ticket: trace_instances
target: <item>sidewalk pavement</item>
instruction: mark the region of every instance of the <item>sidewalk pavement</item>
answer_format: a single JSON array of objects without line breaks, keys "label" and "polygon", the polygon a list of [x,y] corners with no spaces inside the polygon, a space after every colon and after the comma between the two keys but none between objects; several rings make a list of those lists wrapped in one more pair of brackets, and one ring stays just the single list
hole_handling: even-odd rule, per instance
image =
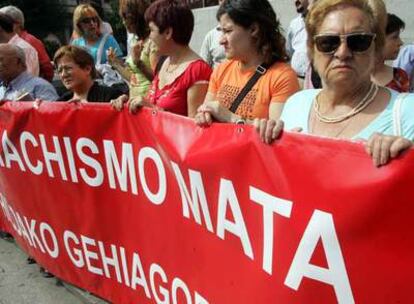
[{"label": "sidewalk pavement", "polygon": [[55,278],[44,278],[40,272],[38,264],[27,264],[26,260],[27,256],[15,243],[6,241],[0,238],[0,304],[105,304],[106,302],[93,296],[88,293],[73,286],[67,283],[63,283]]}]

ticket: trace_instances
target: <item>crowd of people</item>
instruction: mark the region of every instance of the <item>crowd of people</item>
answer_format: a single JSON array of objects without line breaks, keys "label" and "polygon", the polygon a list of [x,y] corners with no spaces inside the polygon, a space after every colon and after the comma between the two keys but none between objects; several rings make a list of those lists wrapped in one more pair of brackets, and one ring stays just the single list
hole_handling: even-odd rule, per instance
[{"label": "crowd of people", "polygon": [[[110,102],[114,110],[120,111],[125,105],[133,115],[143,106],[193,118],[196,125],[207,127],[216,122],[253,125],[265,144],[271,144],[284,130],[342,139],[361,140],[376,166],[383,166],[411,146],[414,139],[414,95],[407,93],[414,90],[414,44],[403,45],[399,35],[406,25],[396,14],[388,13],[383,0],[295,0],[298,17],[291,22],[285,37],[277,16],[268,0],[221,0],[217,13],[217,26],[207,33],[199,54],[188,46],[194,29],[194,16],[184,0],[119,0],[119,13],[128,34],[128,53],[125,59],[109,24],[105,24],[94,7],[86,3],[77,6],[73,15],[73,33],[70,45],[62,46],[53,57],[53,65],[67,91],[59,95],[50,83],[53,70],[50,60],[39,40],[25,31],[23,14],[17,7],[9,6],[0,9],[0,99],[20,101],[40,100],[79,102]],[[393,67],[386,63],[394,59]]]}]

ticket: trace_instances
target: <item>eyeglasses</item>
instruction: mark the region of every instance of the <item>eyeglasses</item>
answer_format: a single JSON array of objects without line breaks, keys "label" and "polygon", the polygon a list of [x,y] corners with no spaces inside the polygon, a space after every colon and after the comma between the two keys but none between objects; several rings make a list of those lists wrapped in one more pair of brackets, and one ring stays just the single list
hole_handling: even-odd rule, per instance
[{"label": "eyeglasses", "polygon": [[121,14],[121,18],[124,19],[133,19],[134,17],[135,16],[131,13],[122,12]]},{"label": "eyeglasses", "polygon": [[329,54],[333,54],[340,46],[342,41],[345,40],[347,46],[350,51],[358,53],[367,51],[370,47],[372,43],[376,36],[374,33],[351,33],[349,34],[340,35],[338,34],[321,34],[314,36],[314,40],[317,50],[323,53]]},{"label": "eyeglasses", "polygon": [[97,23],[95,24],[99,23],[99,19],[96,17],[86,17],[81,19],[80,18],[79,22],[85,24],[90,24],[92,22]]},{"label": "eyeglasses", "polygon": [[66,65],[68,66],[58,66],[57,71],[59,75],[65,73],[71,74],[70,73],[72,72],[73,68],[73,66]]}]

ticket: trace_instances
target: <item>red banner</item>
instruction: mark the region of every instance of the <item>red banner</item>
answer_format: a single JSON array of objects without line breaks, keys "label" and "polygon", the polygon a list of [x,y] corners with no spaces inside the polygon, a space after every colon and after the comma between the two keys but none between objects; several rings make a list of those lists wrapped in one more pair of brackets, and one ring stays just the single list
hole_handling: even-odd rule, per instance
[{"label": "red banner", "polygon": [[413,214],[414,153],[410,152],[380,168],[375,168],[361,144],[317,138],[296,134],[286,134],[272,146],[261,143],[252,127],[220,124],[205,129],[195,126],[192,120],[170,114],[143,110],[136,115],[114,111],[107,105],[48,103],[35,108],[29,103],[7,103],[0,108],[1,153],[0,158],[0,220],[24,249],[42,265],[61,278],[116,303],[414,303]]}]

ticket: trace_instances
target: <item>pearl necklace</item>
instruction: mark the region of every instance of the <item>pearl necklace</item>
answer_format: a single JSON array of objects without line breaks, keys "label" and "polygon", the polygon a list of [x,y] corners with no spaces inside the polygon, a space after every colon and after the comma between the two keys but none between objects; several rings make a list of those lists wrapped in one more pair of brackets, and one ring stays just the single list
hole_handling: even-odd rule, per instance
[{"label": "pearl necklace", "polygon": [[323,115],[320,111],[320,105],[318,100],[319,94],[314,98],[313,107],[315,114],[317,118],[320,122],[329,123],[338,123],[348,119],[356,115],[364,110],[375,98],[379,90],[378,85],[372,83],[368,92],[355,107],[351,109],[348,113],[334,117],[330,117]]}]

